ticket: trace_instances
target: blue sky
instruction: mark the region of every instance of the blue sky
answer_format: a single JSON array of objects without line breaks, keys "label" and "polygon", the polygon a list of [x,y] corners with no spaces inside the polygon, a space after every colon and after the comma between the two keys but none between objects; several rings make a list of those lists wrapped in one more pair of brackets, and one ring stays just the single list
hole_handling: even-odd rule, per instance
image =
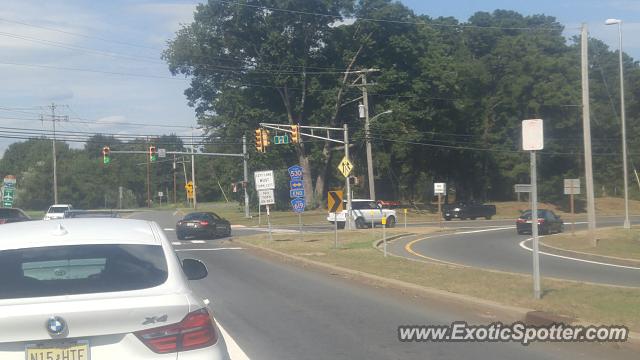
[{"label": "blue sky", "polygon": [[[189,81],[170,76],[166,65],[159,58],[164,46],[181,24],[190,22],[196,1],[143,1],[111,0],[107,1],[63,0],[40,1],[32,0],[2,0],[0,11],[0,75],[2,86],[0,93],[0,127],[50,129],[51,124],[38,121],[40,115],[49,113],[47,106],[53,102],[60,105],[57,114],[68,115],[71,121],[58,126],[60,130],[132,134],[155,134],[173,132],[183,135],[192,133],[187,127],[194,125],[194,111],[187,106],[183,92]],[[567,36],[577,34],[581,22],[588,22],[592,35],[617,48],[617,33],[613,27],[605,27],[602,22],[609,17],[624,19],[624,50],[635,58],[640,58],[640,0],[526,0],[460,0],[436,1],[402,0],[418,13],[433,16],[453,16],[463,21],[477,11],[492,11],[497,8],[515,10],[526,15],[543,13],[555,17],[567,27]],[[17,140],[0,138],[0,154],[12,142]],[[130,123],[162,125],[166,127],[134,126]]]}]

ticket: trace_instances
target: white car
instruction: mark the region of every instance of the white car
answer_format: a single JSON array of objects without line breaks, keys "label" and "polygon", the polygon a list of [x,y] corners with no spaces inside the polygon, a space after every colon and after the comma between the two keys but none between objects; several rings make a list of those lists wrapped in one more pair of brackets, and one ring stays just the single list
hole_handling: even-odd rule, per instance
[{"label": "white car", "polygon": [[44,220],[60,219],[64,218],[64,214],[68,211],[73,210],[73,206],[68,204],[55,204],[51,206],[50,206],[45,215],[43,219]]},{"label": "white car", "polygon": [[188,280],[196,280],[208,276],[205,264],[193,259],[179,260],[166,236],[156,223],[139,220],[104,218],[62,220],[54,222],[39,221],[2,225],[0,247],[0,360],[65,360],[164,359],[197,360],[229,359],[225,343],[203,299],[190,290]]},{"label": "white car", "polygon": [[[356,227],[360,229],[382,224],[383,217],[386,218],[386,227],[394,227],[397,219],[396,211],[391,209],[385,209],[373,200],[365,199],[352,199],[352,214]],[[344,210],[336,214],[330,212],[327,218],[328,221],[333,224],[337,220],[339,229],[343,229],[346,223],[347,209],[347,202],[345,201],[343,206]]]}]

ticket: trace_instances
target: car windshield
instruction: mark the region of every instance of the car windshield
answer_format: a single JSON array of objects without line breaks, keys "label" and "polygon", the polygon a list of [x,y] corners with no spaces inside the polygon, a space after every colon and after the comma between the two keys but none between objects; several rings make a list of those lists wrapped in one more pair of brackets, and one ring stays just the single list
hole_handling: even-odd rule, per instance
[{"label": "car windshield", "polygon": [[[376,202],[372,201],[352,201],[352,209],[356,210],[371,209],[378,209]],[[345,210],[346,208],[346,202],[345,204]]]},{"label": "car windshield", "polygon": [[57,206],[55,207],[50,207],[48,211],[48,213],[64,213],[64,212],[69,210],[69,207],[61,207]]},{"label": "car windshield", "polygon": [[167,278],[167,266],[161,246],[139,245],[76,245],[72,246],[60,246],[7,250],[0,252],[0,299],[23,298],[136,290],[153,287],[164,283]]}]

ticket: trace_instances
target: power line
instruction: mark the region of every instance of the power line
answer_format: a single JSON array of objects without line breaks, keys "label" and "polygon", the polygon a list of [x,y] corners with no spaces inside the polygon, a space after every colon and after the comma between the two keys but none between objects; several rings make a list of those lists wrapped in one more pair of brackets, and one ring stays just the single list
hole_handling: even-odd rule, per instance
[{"label": "power line", "polygon": [[[429,23],[422,21],[393,20],[389,19],[362,18],[352,17],[356,21],[360,21],[386,23],[420,25],[432,27],[457,28],[470,29],[482,29],[505,30],[538,30],[555,31],[562,30],[562,26],[544,27],[510,27],[488,26],[457,24],[435,23]],[[338,20],[342,20],[343,16],[330,14],[304,11],[287,9],[250,4],[243,2],[220,0],[209,0],[212,2],[216,2],[228,5],[240,6],[262,10],[283,12],[300,15],[308,15],[332,18]]]}]

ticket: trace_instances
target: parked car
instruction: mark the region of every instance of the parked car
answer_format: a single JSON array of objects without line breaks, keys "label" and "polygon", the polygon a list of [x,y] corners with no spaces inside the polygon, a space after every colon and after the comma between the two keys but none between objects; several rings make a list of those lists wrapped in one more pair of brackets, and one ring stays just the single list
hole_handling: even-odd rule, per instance
[{"label": "parked car", "polygon": [[460,202],[455,204],[445,204],[442,210],[442,216],[447,221],[457,218],[461,220],[471,219],[472,220],[483,217],[489,221],[496,213],[496,209],[495,205],[487,205],[476,203],[466,203]]},{"label": "parked car", "polygon": [[70,210],[65,212],[63,217],[65,218],[115,218],[119,217],[118,212],[109,210]]},{"label": "parked car", "polygon": [[[395,210],[385,208],[375,201],[366,199],[352,199],[352,215],[355,221],[356,228],[361,229],[377,225],[382,223],[382,218],[386,217],[387,227],[394,227],[396,223],[397,217]],[[333,213],[329,213],[327,220],[333,224],[337,221],[337,225],[339,229],[343,229],[346,225],[347,207],[346,200],[343,206],[344,210],[336,215]]]},{"label": "parked car", "polygon": [[179,240],[182,240],[190,236],[210,238],[223,237],[227,237],[231,235],[231,227],[230,222],[223,218],[212,212],[195,212],[187,215],[176,224],[176,235]]},{"label": "parked car", "polygon": [[28,221],[32,220],[25,212],[20,209],[16,208],[0,208],[0,224],[12,223],[17,222]]},{"label": "parked car", "polygon": [[44,220],[60,219],[64,218],[64,214],[68,211],[73,210],[73,206],[68,204],[55,204],[50,206],[45,215],[43,219]]},{"label": "parked car", "polygon": [[[545,209],[540,209],[538,212],[538,230],[539,234],[560,233],[564,231],[564,225],[563,220],[552,211]],[[517,234],[523,234],[527,233],[531,234],[532,230],[532,211],[527,209],[516,221]]]},{"label": "parked car", "polygon": [[156,223],[142,220],[118,219],[77,219],[72,221],[18,223],[3,225],[0,249],[0,359],[6,360],[43,359],[82,359],[101,360],[124,359],[229,359],[225,342],[204,300],[191,289],[188,281],[207,277],[206,265],[196,259],[179,260],[164,232]]}]

